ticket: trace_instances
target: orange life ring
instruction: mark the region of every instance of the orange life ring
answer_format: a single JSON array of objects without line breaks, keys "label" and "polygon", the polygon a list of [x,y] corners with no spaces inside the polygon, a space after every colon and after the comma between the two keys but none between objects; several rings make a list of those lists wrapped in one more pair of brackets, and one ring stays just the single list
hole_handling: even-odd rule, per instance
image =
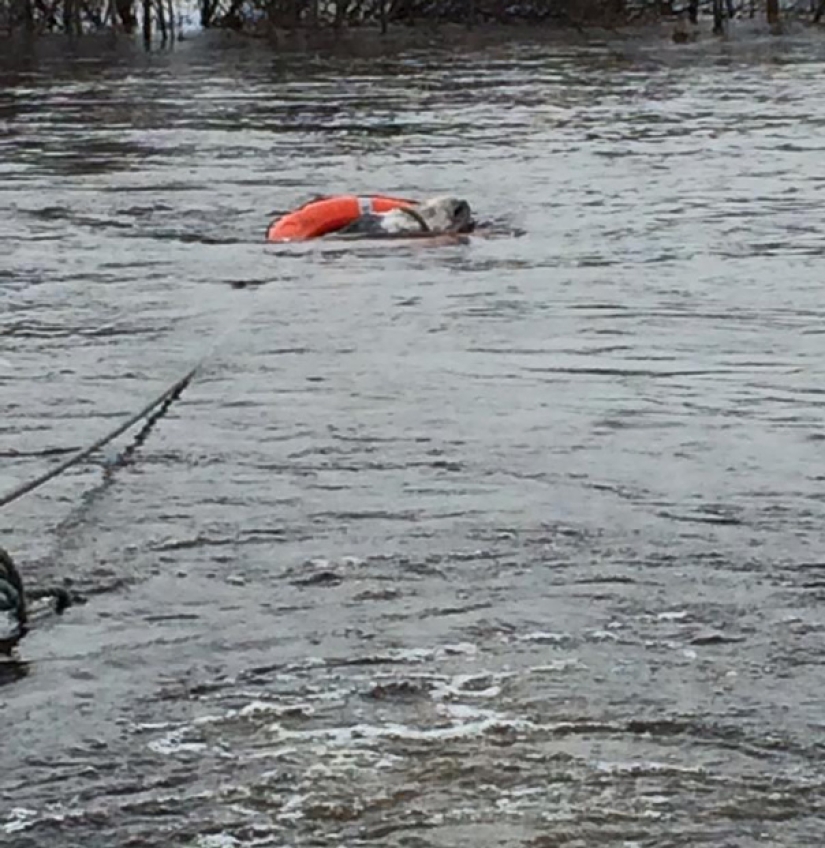
[{"label": "orange life ring", "polygon": [[267,233],[267,242],[301,241],[316,238],[341,229],[354,221],[362,215],[372,213],[383,213],[399,208],[408,208],[415,205],[415,201],[379,195],[364,196],[348,195],[341,195],[314,200],[274,221],[269,227]]}]

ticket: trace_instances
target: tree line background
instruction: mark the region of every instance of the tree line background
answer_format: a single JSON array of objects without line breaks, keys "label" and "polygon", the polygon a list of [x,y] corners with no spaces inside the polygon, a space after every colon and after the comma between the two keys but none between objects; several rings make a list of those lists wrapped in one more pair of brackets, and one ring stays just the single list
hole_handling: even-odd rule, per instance
[{"label": "tree line background", "polygon": [[[417,22],[465,24],[469,27],[486,24],[539,23],[579,26],[598,24],[618,25],[646,19],[677,17],[696,23],[702,12],[713,16],[715,32],[723,31],[725,21],[737,17],[765,16],[769,24],[778,25],[780,16],[779,0],[190,0],[196,3],[202,28],[226,28],[241,31],[264,31],[268,28],[337,28],[376,25],[386,32],[390,25],[413,25]],[[180,29],[180,0],[0,0],[0,33],[62,33],[73,35],[97,31],[115,31],[130,35],[140,32],[148,43],[155,37],[163,41],[174,40]],[[799,0],[794,12],[818,24],[825,13],[825,0]]]}]

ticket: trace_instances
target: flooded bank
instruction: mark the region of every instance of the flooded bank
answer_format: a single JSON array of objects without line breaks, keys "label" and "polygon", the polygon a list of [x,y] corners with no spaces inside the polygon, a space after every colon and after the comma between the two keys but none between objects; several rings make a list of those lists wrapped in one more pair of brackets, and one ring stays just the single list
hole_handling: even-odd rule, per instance
[{"label": "flooded bank", "polygon": [[[392,58],[291,55],[194,39],[163,55],[119,48],[3,60],[0,81],[0,298],[0,490],[42,473],[54,448],[82,448],[207,356],[202,371],[124,463],[112,449],[0,512],[0,537],[34,587],[70,579],[90,600],[34,630],[20,646],[25,665],[3,678],[0,843],[22,848],[86,845],[253,846],[310,845],[729,846],[821,844],[823,817],[821,355],[823,46],[813,37],[682,47],[634,41],[592,45],[505,44],[457,53],[412,49]],[[522,234],[435,249],[393,244],[274,246],[262,242],[270,217],[317,194],[354,191],[466,197],[480,218]]]}]

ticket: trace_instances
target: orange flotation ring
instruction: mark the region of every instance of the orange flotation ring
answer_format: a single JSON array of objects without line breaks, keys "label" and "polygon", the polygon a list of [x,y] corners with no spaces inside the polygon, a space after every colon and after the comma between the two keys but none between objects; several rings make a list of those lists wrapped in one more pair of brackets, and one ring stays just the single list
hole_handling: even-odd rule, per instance
[{"label": "orange flotation ring", "polygon": [[408,208],[415,205],[415,201],[379,195],[363,196],[347,195],[320,198],[310,202],[274,221],[269,227],[267,233],[267,242],[301,241],[316,238],[341,229],[354,221],[362,215],[372,213],[383,213],[399,208]]}]

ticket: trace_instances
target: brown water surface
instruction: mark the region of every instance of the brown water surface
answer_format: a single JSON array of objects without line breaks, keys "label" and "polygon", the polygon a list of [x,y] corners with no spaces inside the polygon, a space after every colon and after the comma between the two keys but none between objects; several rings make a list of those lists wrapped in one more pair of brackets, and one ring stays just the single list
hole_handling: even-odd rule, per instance
[{"label": "brown water surface", "polygon": [[[25,674],[1,687],[0,843],[20,848],[312,846],[821,846],[825,832],[823,688],[823,526],[825,49],[813,36],[679,48],[630,41],[591,46],[503,45],[459,52],[413,50],[385,59],[287,55],[193,39],[165,55],[79,46],[0,58],[0,491],[33,477],[58,460],[43,451],[87,445],[209,353],[202,372],[123,464],[129,438],[0,512],[0,537],[36,587],[71,577],[90,602],[35,630],[21,645]],[[398,243],[267,246],[262,237],[271,216],[319,193],[461,194],[504,235],[436,249]]]}]

